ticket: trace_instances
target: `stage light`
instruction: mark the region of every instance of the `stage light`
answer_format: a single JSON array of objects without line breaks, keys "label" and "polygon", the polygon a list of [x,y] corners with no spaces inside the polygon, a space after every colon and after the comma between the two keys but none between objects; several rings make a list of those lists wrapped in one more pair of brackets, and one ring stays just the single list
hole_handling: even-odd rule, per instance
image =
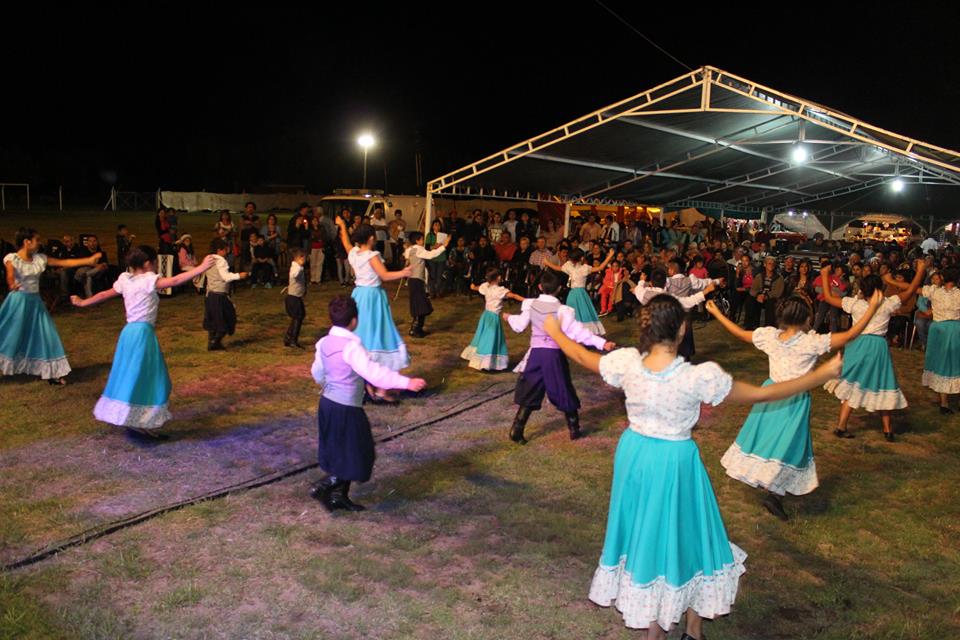
[{"label": "stage light", "polygon": [[904,188],[905,184],[903,180],[899,178],[895,178],[891,183],[891,189],[896,193],[900,193]]},{"label": "stage light", "polygon": [[799,144],[795,144],[792,149],[791,153],[791,157],[794,163],[799,164],[805,163],[808,158],[808,153],[805,147]]},{"label": "stage light", "polygon": [[357,143],[366,150],[375,144],[374,137],[369,133],[365,133],[358,136]]}]

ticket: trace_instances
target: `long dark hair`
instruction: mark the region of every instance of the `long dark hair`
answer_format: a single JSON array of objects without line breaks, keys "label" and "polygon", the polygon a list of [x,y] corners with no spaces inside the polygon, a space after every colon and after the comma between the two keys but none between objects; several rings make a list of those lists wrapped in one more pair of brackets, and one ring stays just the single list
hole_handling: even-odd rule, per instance
[{"label": "long dark hair", "polygon": [[807,327],[813,318],[813,303],[803,290],[797,290],[796,292],[781,300],[776,309],[778,323],[781,328],[792,327]]},{"label": "long dark hair", "polygon": [[17,250],[22,249],[26,241],[31,240],[38,235],[37,229],[26,227],[20,227],[15,235],[15,242]]},{"label": "long dark hair", "polygon": [[685,319],[685,312],[679,301],[671,295],[665,294],[658,294],[639,310],[639,325],[640,333],[637,347],[640,352],[649,352],[654,345],[662,343],[675,344]]}]

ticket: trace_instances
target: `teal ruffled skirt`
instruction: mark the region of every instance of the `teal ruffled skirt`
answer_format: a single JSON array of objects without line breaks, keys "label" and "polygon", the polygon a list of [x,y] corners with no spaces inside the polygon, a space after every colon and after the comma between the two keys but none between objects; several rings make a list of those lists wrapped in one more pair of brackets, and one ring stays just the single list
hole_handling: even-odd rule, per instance
[{"label": "teal ruffled skirt", "polygon": [[729,541],[712,487],[695,442],[690,440],[673,441],[647,437],[629,429],[621,436],[615,456],[609,513],[603,551],[591,585],[589,599],[601,606],[615,605],[622,614],[627,628],[647,628],[654,621],[668,631],[690,607],[704,617],[709,618],[728,613],[735,600],[740,576],[744,573],[745,552]]},{"label": "teal ruffled skirt", "polygon": [[481,370],[504,370],[508,368],[509,358],[507,345],[499,314],[485,309],[480,318],[475,333],[469,345],[461,352],[461,357],[469,361],[469,367]]},{"label": "teal ruffled skirt", "polygon": [[131,322],[125,326],[119,337],[106,387],[93,410],[96,419],[113,425],[143,429],[157,429],[172,417],[167,407],[172,385],[153,325],[147,322]]},{"label": "teal ruffled skirt", "polygon": [[939,393],[952,394],[960,393],[960,320],[933,321],[929,329],[922,380],[922,384]]},{"label": "teal ruffled skirt", "polygon": [[393,320],[392,313],[386,293],[382,287],[356,286],[351,295],[358,307],[358,323],[354,333],[359,336],[364,347],[372,360],[394,371],[398,371],[409,366],[409,358],[406,347]]},{"label": "teal ruffled skirt", "polygon": [[9,294],[0,307],[0,375],[26,374],[48,379],[57,379],[67,375],[71,370],[60,338],[54,323],[39,294],[14,291]]},{"label": "teal ruffled skirt", "polygon": [[[810,426],[810,394],[806,392],[780,401],[755,404],[735,440],[722,457],[721,463],[729,476],[754,487],[761,487],[779,495],[791,494],[800,495],[812,492],[818,485]],[[763,386],[771,385],[773,380],[768,379]]]},{"label": "teal ruffled skirt", "polygon": [[846,401],[852,409],[863,408],[870,412],[902,409],[908,406],[907,401],[898,385],[886,339],[879,335],[863,334],[847,344],[844,350],[842,371],[840,378],[829,381],[824,385],[824,389],[833,394],[841,401]]},{"label": "teal ruffled skirt", "polygon": [[599,318],[595,308],[584,287],[578,287],[569,289],[566,301],[566,305],[574,308],[576,320],[586,326],[590,331],[596,335],[605,335],[605,329]]}]

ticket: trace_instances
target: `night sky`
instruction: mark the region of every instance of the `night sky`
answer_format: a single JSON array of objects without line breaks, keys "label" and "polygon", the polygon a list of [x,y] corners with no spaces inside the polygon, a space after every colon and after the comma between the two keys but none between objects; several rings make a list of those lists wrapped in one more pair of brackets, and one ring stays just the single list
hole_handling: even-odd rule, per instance
[{"label": "night sky", "polygon": [[[414,153],[420,151],[427,180],[588,112],[684,73],[685,69],[646,43],[592,0],[571,3],[391,3],[392,8],[378,8],[376,3],[313,3],[310,9],[263,2],[258,10],[230,6],[153,4],[149,14],[126,5],[109,8],[44,9],[32,14],[6,14],[0,35],[4,71],[0,79],[0,181],[30,181],[38,192],[62,184],[71,193],[98,200],[114,180],[120,189],[150,191],[157,189],[232,191],[268,184],[304,184],[314,193],[361,183],[362,155],[354,140],[361,129],[372,129],[380,143],[370,154],[370,187],[383,187],[385,166],[391,193],[415,192]],[[960,101],[960,63],[953,12],[912,9],[910,4],[873,5],[867,13],[842,11],[830,5],[792,5],[788,12],[763,5],[738,11],[681,9],[672,15],[650,14],[649,3],[609,1],[607,5],[691,67],[710,64],[839,110],[882,127],[950,148],[960,148],[957,106]]]}]

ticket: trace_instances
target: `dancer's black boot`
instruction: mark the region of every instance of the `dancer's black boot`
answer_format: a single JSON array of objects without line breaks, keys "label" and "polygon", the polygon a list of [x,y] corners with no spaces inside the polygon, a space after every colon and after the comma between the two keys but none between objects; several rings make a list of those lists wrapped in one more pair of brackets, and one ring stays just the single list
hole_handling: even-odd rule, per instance
[{"label": "dancer's black boot", "polygon": [[353,502],[349,497],[350,481],[341,480],[331,493],[331,500],[335,507],[344,509],[350,511],[364,511],[366,507],[358,503]]},{"label": "dancer's black boot", "polygon": [[309,495],[320,502],[327,511],[332,511],[338,508],[344,508],[334,504],[331,497],[333,491],[339,484],[339,480],[334,476],[326,476],[310,489]]},{"label": "dancer's black boot", "polygon": [[524,430],[526,423],[534,409],[520,406],[516,414],[514,421],[510,430],[509,436],[511,440],[519,444],[525,444],[528,442],[524,436]]},{"label": "dancer's black boot", "polygon": [[290,347],[295,347],[301,349],[305,349],[299,342],[299,335],[303,321],[299,318],[291,318],[291,321],[284,339],[284,345]]},{"label": "dancer's black boot", "polygon": [[583,435],[581,431],[580,424],[579,415],[577,411],[565,413],[565,416],[568,428],[570,439],[573,440],[579,439]]}]

